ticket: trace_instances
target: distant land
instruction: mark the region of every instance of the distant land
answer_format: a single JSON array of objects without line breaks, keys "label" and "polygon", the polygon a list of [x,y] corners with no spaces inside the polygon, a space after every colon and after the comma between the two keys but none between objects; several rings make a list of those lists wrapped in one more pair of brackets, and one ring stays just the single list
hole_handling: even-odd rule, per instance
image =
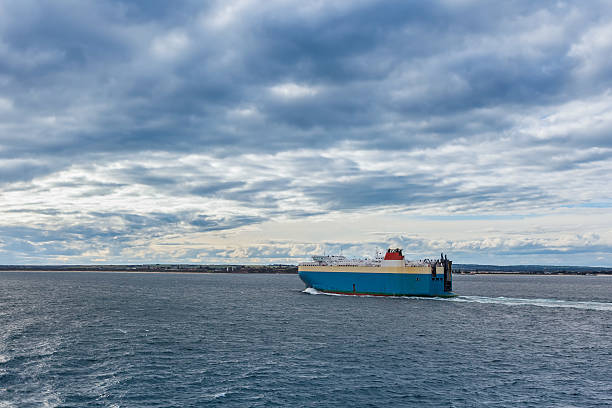
[{"label": "distant land", "polygon": [[463,264],[453,264],[453,273],[466,274],[476,273],[481,274],[527,274],[550,275],[568,274],[569,275],[586,275],[601,274],[612,275],[612,267],[597,267],[575,266],[559,266],[537,265],[509,265],[505,266],[493,265]]},{"label": "distant land", "polygon": [[118,264],[114,265],[90,265],[0,265],[0,271],[96,271],[119,272],[173,272],[196,273],[282,273],[297,274],[297,266],[293,265],[276,264],[264,265],[240,265],[236,264],[232,265],[186,264],[140,264],[122,265]]},{"label": "distant land", "polygon": [[[219,265],[193,264],[139,264],[137,265],[0,265],[0,271],[81,271],[130,272],[152,272],[203,273],[249,273],[253,274],[262,273],[297,274],[297,266],[285,264],[255,265],[242,265],[238,264],[230,265],[225,264]],[[459,274],[518,274],[541,275],[594,275],[599,274],[612,275],[612,267],[559,266],[533,265],[511,265],[507,266],[468,264],[454,264],[453,272]]]}]

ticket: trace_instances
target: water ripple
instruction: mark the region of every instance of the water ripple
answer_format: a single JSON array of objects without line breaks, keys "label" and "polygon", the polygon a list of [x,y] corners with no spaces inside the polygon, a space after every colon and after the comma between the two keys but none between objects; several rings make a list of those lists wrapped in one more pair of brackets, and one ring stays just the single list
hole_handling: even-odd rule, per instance
[{"label": "water ripple", "polygon": [[0,272],[0,407],[101,407],[298,406],[302,407],[363,406],[475,407],[612,406],[612,344],[611,329],[612,279],[548,278],[459,276],[454,283],[460,296],[452,299],[309,296],[300,294],[303,287],[297,276],[271,275],[212,275],[59,273],[37,274]]}]

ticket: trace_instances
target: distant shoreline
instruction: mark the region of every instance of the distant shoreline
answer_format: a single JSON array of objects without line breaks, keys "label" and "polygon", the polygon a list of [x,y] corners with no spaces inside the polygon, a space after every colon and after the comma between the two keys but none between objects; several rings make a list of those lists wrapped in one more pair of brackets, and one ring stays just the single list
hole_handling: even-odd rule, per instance
[{"label": "distant shoreline", "polygon": [[274,274],[297,274],[297,266],[293,265],[182,265],[167,265],[158,264],[154,265],[0,265],[0,272],[112,272],[135,273],[203,273],[209,274],[216,273],[261,274],[263,273]]},{"label": "distant shoreline", "polygon": [[[0,265],[0,272],[105,272],[128,273],[191,273],[196,274],[200,273],[211,274],[227,273],[238,274],[297,274],[298,269],[296,265],[275,264],[271,265],[217,265],[145,264],[143,265]],[[453,268],[453,274],[458,275],[514,275],[555,276],[562,275],[569,276],[612,276],[612,268],[571,266],[539,266],[535,265],[515,266],[471,265],[458,265],[457,269]]]},{"label": "distant shoreline", "polygon": [[463,275],[467,276],[472,275],[514,275],[537,276],[612,276],[612,271],[596,272],[592,272],[587,273],[581,272],[556,272],[552,273],[544,272],[484,272],[481,271],[477,272],[453,272],[453,275]]},{"label": "distant shoreline", "polygon": [[[39,273],[58,272],[81,273],[115,273],[138,274],[188,274],[217,275],[228,274],[251,275],[262,275],[266,274],[285,275],[297,275],[297,271],[293,272],[265,271],[256,272],[240,271],[231,271],[233,272],[219,271],[214,272],[208,271],[191,271],[163,270],[155,271],[112,269],[97,270],[69,269],[48,269],[42,268],[40,269],[0,269],[0,273],[7,272],[24,272]],[[453,275],[470,276],[545,276],[577,276],[592,277],[601,276],[612,277],[612,272],[608,273],[574,273],[570,272],[562,273],[540,273],[518,272],[475,272],[471,273],[453,273]]]},{"label": "distant shoreline", "polygon": [[120,269],[94,270],[69,269],[65,270],[55,269],[52,270],[48,269],[30,269],[26,270],[22,269],[0,269],[0,273],[7,272],[31,272],[35,273],[39,272],[43,273],[48,272],[54,272],[95,273],[120,273],[143,274],[201,274],[205,275],[222,274],[242,274],[246,275],[269,274],[276,274],[297,275],[297,272],[276,272],[272,271],[254,272],[231,272],[221,271],[217,272],[203,271],[174,271],[172,270],[154,271],[124,270]]}]

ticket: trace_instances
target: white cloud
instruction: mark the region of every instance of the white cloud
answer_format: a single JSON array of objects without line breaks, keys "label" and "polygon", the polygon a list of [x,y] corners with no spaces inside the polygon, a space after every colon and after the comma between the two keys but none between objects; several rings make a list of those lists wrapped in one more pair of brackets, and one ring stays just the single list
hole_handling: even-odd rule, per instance
[{"label": "white cloud", "polygon": [[528,115],[523,121],[521,131],[538,139],[548,140],[553,138],[566,137],[570,136],[579,138],[589,134],[594,134],[612,128],[612,93],[607,89],[602,94],[584,99],[576,99],[562,105],[540,109],[536,115]]},{"label": "white cloud", "polygon": [[290,99],[307,97],[316,95],[320,92],[320,88],[304,85],[293,83],[282,83],[269,88],[271,93],[276,96],[283,98]]},{"label": "white cloud", "polygon": [[256,3],[251,0],[232,0],[228,1],[221,1],[217,3],[217,7],[213,11],[202,16],[201,19],[206,27],[218,30],[224,29],[240,20],[241,14],[247,10],[252,5]]},{"label": "white cloud", "polygon": [[5,111],[9,111],[13,109],[13,102],[11,99],[5,98],[0,97],[0,112]]},{"label": "white cloud", "polygon": [[261,117],[261,112],[254,106],[246,106],[244,107],[239,107],[232,109],[227,112],[230,117],[247,118],[252,118]]},{"label": "white cloud", "polygon": [[572,45],[567,55],[580,60],[579,70],[579,74],[584,76],[591,75],[610,69],[610,61],[609,57],[612,53],[612,23],[607,23],[602,25],[598,25],[590,28],[581,36],[580,40]]},{"label": "white cloud", "polygon": [[157,58],[169,60],[180,57],[190,46],[190,40],[188,36],[185,32],[178,30],[174,30],[154,38],[151,44],[151,51]]}]

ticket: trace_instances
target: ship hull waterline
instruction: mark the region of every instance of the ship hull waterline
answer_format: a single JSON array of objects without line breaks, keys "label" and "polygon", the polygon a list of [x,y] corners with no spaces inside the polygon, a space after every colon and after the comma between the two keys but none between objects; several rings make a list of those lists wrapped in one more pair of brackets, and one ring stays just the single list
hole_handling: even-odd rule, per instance
[{"label": "ship hull waterline", "polygon": [[376,296],[452,297],[458,296],[453,292],[444,290],[444,280],[442,275],[407,273],[375,273],[315,271],[299,270],[299,275],[306,286],[322,292],[347,295]]}]

